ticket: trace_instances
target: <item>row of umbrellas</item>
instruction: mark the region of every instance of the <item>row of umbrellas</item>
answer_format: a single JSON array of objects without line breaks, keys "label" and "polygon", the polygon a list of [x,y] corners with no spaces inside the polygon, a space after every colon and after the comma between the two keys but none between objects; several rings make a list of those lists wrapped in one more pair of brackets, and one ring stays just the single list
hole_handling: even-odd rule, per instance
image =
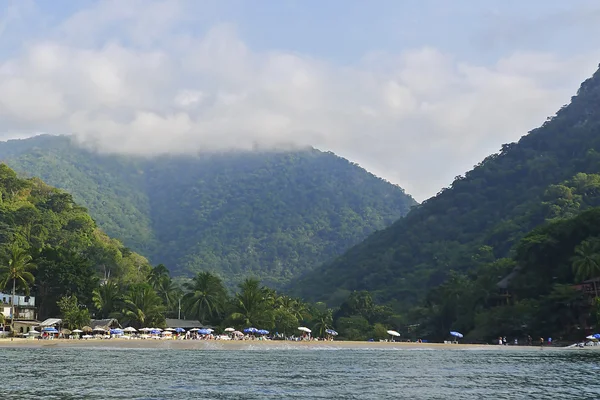
[{"label": "row of umbrellas", "polygon": [[[179,328],[168,328],[164,329],[156,328],[142,328],[138,330],[141,332],[154,334],[169,333],[174,332],[179,333],[183,333],[187,330],[177,327]],[[110,329],[109,331],[111,335],[122,335],[127,332],[128,333],[138,332],[139,331],[132,327],[127,327],[123,329],[117,328]],[[268,330],[253,328],[255,327],[244,328],[243,332],[253,334],[266,335],[270,333]],[[191,328],[189,332],[196,332],[204,335],[213,333],[215,330],[208,328]],[[60,333],[55,327],[44,327],[41,331],[48,333]],[[106,329],[97,327],[93,329],[86,326],[86,331],[92,331],[107,332]],[[307,333],[312,333],[311,329],[304,327],[298,327],[297,330]],[[326,333],[333,336],[337,336],[338,334],[334,329],[326,329]],[[227,328],[223,331],[228,332],[242,334],[233,328]],[[395,336],[400,336],[399,332],[392,331],[388,331],[388,334]],[[85,331],[78,329],[70,331],[73,333],[82,333]],[[40,333],[34,330],[33,329],[30,333]]]}]

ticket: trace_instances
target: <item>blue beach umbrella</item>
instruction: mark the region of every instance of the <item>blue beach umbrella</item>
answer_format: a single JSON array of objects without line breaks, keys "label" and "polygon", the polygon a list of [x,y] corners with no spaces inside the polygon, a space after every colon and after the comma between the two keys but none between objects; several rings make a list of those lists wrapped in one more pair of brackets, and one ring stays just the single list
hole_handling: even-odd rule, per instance
[{"label": "blue beach umbrella", "polygon": [[257,333],[258,331],[258,329],[253,327],[251,327],[244,329],[243,332],[248,333]]},{"label": "blue beach umbrella", "polygon": [[337,336],[338,334],[335,330],[331,329],[326,329],[326,333],[331,335],[333,336]]},{"label": "blue beach umbrella", "polygon": [[179,327],[175,329],[175,332],[180,333],[181,333],[185,332],[185,329]]},{"label": "blue beach umbrella", "polygon": [[265,330],[258,330],[257,333],[263,335],[269,334],[269,331]]},{"label": "blue beach umbrella", "polygon": [[202,328],[197,331],[199,334],[206,335],[211,333],[211,331],[207,329]]},{"label": "blue beach umbrella", "polygon": [[115,335],[123,335],[123,333],[124,333],[122,329],[116,328],[114,329],[110,329],[110,334]]},{"label": "blue beach umbrella", "polygon": [[160,330],[156,329],[152,330],[149,332],[152,334],[160,334],[161,332]]},{"label": "blue beach umbrella", "polygon": [[450,335],[454,336],[458,338],[463,338],[463,334],[460,333],[455,331],[451,331],[450,334]]},{"label": "blue beach umbrella", "polygon": [[58,333],[58,330],[56,328],[52,327],[46,327],[42,329],[42,331],[52,333]]}]

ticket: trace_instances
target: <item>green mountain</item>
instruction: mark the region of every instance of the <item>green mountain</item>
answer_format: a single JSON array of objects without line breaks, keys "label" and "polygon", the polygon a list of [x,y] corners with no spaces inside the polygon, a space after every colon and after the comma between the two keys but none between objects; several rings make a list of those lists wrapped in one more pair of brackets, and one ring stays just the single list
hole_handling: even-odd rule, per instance
[{"label": "green mountain", "polygon": [[452,184],[386,229],[377,232],[336,259],[307,273],[292,283],[291,291],[304,297],[337,303],[353,290],[370,290],[379,301],[394,301],[398,308],[416,303],[424,298],[430,288],[438,286],[450,276],[452,270],[460,272],[471,271],[483,262],[511,255],[511,249],[527,232],[546,221],[549,214],[576,214],[580,206],[571,193],[559,186],[579,173],[600,173],[600,70],[582,84],[576,96],[553,117],[515,143],[503,145],[501,151],[486,158],[464,176],[457,177]]},{"label": "green mountain", "polygon": [[123,246],[119,241],[110,238],[100,231],[85,209],[74,202],[71,195],[47,185],[38,178],[22,179],[5,164],[0,164],[0,270],[0,290],[11,290],[12,286],[6,274],[9,265],[22,265],[17,262],[25,255],[33,258],[34,267],[30,271],[33,275],[17,282],[17,292],[22,293],[34,283],[33,292],[38,297],[36,305],[41,316],[58,315],[57,300],[61,295],[77,295],[84,304],[91,303],[92,290],[96,287],[100,278],[109,277],[119,285],[144,281],[151,267],[146,259]]},{"label": "green mountain", "polygon": [[399,187],[376,177],[354,164],[333,154],[311,149],[293,152],[220,153],[198,157],[160,157],[148,158],[99,154],[79,148],[69,138],[45,135],[23,140],[16,140],[0,143],[0,158],[21,174],[40,177],[51,184],[71,192],[75,200],[86,207],[102,229],[112,236],[121,239],[126,245],[150,258],[153,263],[164,263],[176,274],[188,274],[202,270],[217,271],[230,282],[237,282],[247,275],[254,275],[273,287],[287,282],[292,278],[340,254],[375,231],[383,228],[407,213],[416,202]]}]

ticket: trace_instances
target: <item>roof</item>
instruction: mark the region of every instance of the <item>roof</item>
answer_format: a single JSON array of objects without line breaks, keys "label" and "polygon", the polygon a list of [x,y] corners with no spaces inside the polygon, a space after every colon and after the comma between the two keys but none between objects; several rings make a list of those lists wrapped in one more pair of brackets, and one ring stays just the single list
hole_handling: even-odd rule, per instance
[{"label": "roof", "polygon": [[29,320],[15,320],[15,324],[20,324],[25,325],[36,326],[40,325],[40,323],[39,321]]},{"label": "roof", "polygon": [[195,320],[173,319],[167,318],[166,320],[166,324],[168,327],[177,328],[198,328],[207,327],[200,322],[201,321]]},{"label": "roof", "polygon": [[501,289],[507,289],[512,279],[513,279],[520,273],[521,267],[522,266],[517,266],[506,276],[500,281],[497,283],[497,287]]},{"label": "roof", "polygon": [[90,322],[90,326],[94,329],[98,328],[102,328],[107,330],[111,328],[120,327],[120,325],[117,319],[111,318],[112,319],[107,319],[91,320]]},{"label": "roof", "polygon": [[40,326],[49,326],[56,325],[62,323],[62,319],[54,318],[49,318],[40,323]]}]

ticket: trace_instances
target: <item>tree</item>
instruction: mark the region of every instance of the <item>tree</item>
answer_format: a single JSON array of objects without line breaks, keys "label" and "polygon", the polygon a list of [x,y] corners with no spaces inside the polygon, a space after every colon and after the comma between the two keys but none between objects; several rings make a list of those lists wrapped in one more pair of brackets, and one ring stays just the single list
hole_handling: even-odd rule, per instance
[{"label": "tree", "polygon": [[231,315],[231,319],[244,326],[253,326],[264,329],[271,329],[274,325],[274,313],[271,292],[260,285],[260,280],[249,278],[239,285],[241,291],[236,294],[232,301],[233,311]]},{"label": "tree", "polygon": [[33,283],[35,279],[31,271],[35,269],[35,264],[33,264],[31,256],[23,249],[15,245],[12,245],[10,256],[6,265],[0,267],[0,284],[4,289],[10,281],[12,284],[11,317],[11,331],[14,335],[15,305],[15,297],[17,284],[21,287],[26,295],[29,295],[30,291],[30,287],[29,285]]},{"label": "tree", "polygon": [[81,303],[91,307],[93,291],[98,287],[98,277],[90,261],[82,256],[68,249],[60,247],[46,247],[36,259],[37,268],[36,277],[36,290],[39,300],[39,311],[40,318],[52,316],[58,312],[57,301],[63,296],[75,295]]},{"label": "tree", "polygon": [[202,322],[214,321],[223,315],[225,305],[227,298],[226,290],[221,279],[216,275],[209,272],[200,272],[195,276],[191,282],[185,284],[184,288],[188,291],[183,298],[184,308],[186,315],[193,316]]},{"label": "tree", "polygon": [[102,319],[107,318],[113,313],[118,311],[118,307],[121,301],[121,291],[119,287],[116,283],[110,281],[93,290],[92,301],[94,306],[98,313],[97,316]]},{"label": "tree", "polygon": [[[572,261],[572,264],[576,279],[580,281],[600,275],[600,248],[598,240],[585,240],[575,248],[575,254]],[[595,281],[594,284],[595,296],[598,297],[598,289]]]},{"label": "tree", "polygon": [[147,284],[136,284],[130,286],[129,290],[124,299],[124,306],[122,314],[127,321],[137,328],[146,327],[150,325],[159,327],[164,325],[165,321],[164,313],[165,309],[161,299],[151,286]]},{"label": "tree", "polygon": [[79,303],[76,296],[63,296],[57,303],[64,325],[70,330],[90,324],[90,316],[89,311],[84,305]]},{"label": "tree", "polygon": [[313,326],[313,335],[320,337],[325,337],[327,329],[331,328],[333,321],[332,312],[329,308],[327,310],[320,312],[315,316]]}]

